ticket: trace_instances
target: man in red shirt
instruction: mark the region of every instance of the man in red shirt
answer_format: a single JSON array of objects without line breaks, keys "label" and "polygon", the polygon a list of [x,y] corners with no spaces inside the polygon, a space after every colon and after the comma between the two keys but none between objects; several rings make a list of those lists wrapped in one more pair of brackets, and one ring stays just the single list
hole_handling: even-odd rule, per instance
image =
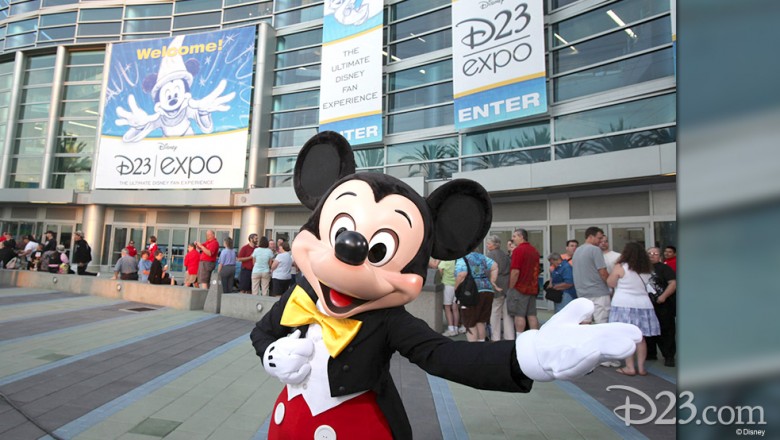
[{"label": "man in red shirt", "polygon": [[215,237],[215,234],[213,230],[206,230],[206,241],[202,243],[195,242],[196,248],[201,252],[200,257],[200,262],[198,272],[198,282],[201,288],[207,289],[210,281],[211,275],[215,268],[219,246],[219,244]]},{"label": "man in red shirt", "polygon": [[248,243],[241,248],[237,256],[237,261],[241,263],[241,268],[239,276],[239,289],[240,293],[251,293],[251,274],[253,267],[253,263],[252,254],[255,248],[258,246],[259,238],[258,234],[253,233],[249,235]]},{"label": "man in red shirt", "polygon": [[184,287],[192,287],[196,286],[197,280],[197,276],[199,268],[200,256],[194,243],[190,243],[188,246],[188,252],[185,256],[184,261],[184,265],[186,269],[186,274],[184,282]]},{"label": "man in red shirt", "polygon": [[676,272],[677,270],[677,265],[676,246],[669,245],[664,248],[663,257],[664,255],[664,263],[670,267]]},{"label": "man in red shirt", "polygon": [[134,245],[134,241],[130,240],[126,248],[128,251],[128,255],[131,257],[135,258],[137,255],[137,250]]},{"label": "man in red shirt", "polygon": [[539,329],[539,324],[536,309],[536,297],[538,293],[539,262],[540,256],[538,252],[528,241],[528,232],[523,229],[517,229],[513,232],[512,239],[516,246],[512,254],[510,269],[509,291],[507,293],[506,303],[509,315],[513,316],[517,335],[524,331],[527,323],[529,329]]}]

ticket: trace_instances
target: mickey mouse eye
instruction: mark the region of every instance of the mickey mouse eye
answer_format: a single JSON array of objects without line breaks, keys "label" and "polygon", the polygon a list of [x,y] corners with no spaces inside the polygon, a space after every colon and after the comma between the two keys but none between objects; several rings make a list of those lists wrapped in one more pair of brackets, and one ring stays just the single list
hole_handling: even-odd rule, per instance
[{"label": "mickey mouse eye", "polygon": [[335,242],[338,235],[344,232],[349,231],[353,231],[356,229],[354,221],[352,217],[347,214],[344,213],[337,215],[333,222],[330,231],[330,237],[331,245],[335,247]]},{"label": "mickey mouse eye", "polygon": [[379,230],[372,238],[369,244],[368,261],[375,266],[383,266],[392,259],[396,252],[398,245],[398,237],[393,231],[387,230]]}]

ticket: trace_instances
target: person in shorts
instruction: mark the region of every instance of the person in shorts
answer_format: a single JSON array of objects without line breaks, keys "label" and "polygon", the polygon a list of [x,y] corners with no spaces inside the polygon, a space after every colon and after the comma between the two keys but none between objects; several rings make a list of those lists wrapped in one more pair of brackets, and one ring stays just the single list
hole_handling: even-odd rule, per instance
[{"label": "person in shorts", "polygon": [[513,232],[512,239],[516,246],[512,253],[510,269],[509,289],[507,293],[506,304],[509,313],[514,319],[517,336],[526,329],[526,324],[529,329],[539,329],[536,306],[536,297],[538,293],[539,262],[540,256],[538,252],[528,241],[528,232],[523,229],[517,229]]},{"label": "person in shorts", "polygon": [[465,327],[461,327],[462,331],[458,328],[459,318],[459,312],[458,305],[455,301],[455,260],[449,261],[440,261],[437,266],[442,276],[442,283],[444,286],[443,307],[448,326],[447,330],[443,332],[443,336],[456,336],[460,333],[465,333]]},{"label": "person in shorts", "polygon": [[219,244],[215,237],[215,232],[212,230],[206,230],[206,241],[202,243],[195,242],[196,248],[201,252],[198,273],[198,282],[201,288],[207,289],[210,282],[212,272],[213,272],[216,267],[217,255],[218,257]]},{"label": "person in shorts", "polygon": [[[491,315],[494,290],[501,290],[496,284],[498,273],[498,265],[491,259],[480,253],[474,251],[463,258],[456,260],[455,270],[456,274],[456,288],[466,277],[468,268],[476,283],[479,294],[478,303],[474,306],[461,306],[460,313],[462,323],[467,329],[466,335],[469,342],[485,342],[487,335],[486,327]],[[464,260],[468,260],[468,266]]]}]

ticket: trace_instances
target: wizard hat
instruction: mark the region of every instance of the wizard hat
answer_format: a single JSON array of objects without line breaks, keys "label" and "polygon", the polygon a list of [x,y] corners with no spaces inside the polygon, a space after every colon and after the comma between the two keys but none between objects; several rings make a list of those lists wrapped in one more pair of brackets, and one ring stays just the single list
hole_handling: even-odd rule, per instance
[{"label": "wizard hat", "polygon": [[179,53],[184,39],[184,35],[179,35],[173,39],[166,49],[166,53],[175,48],[178,55],[172,56],[163,56],[155,84],[151,92],[151,96],[156,96],[162,86],[167,83],[176,79],[184,79],[190,88],[192,86],[193,78],[192,74],[188,71],[182,58]]}]

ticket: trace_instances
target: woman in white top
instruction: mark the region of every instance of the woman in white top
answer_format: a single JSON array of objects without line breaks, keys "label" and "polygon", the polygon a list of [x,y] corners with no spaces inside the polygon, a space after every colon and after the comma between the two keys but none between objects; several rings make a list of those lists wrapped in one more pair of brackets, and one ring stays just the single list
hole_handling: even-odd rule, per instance
[{"label": "woman in white top", "polygon": [[290,252],[290,245],[285,241],[276,247],[278,252],[270,267],[272,272],[271,289],[271,296],[280,296],[287,291],[292,281],[291,271],[293,263],[292,255]]},{"label": "woman in white top", "polygon": [[643,247],[639,243],[629,242],[625,247],[607,280],[607,284],[615,289],[609,316],[609,322],[621,322],[635,325],[641,330],[644,337],[637,345],[636,351],[637,361],[635,368],[633,355],[625,360],[626,366],[617,370],[618,373],[631,376],[638,374],[643,376],[647,374],[644,366],[647,353],[645,337],[660,335],[660,326],[646,288],[646,284],[650,281],[652,274],[652,267]]}]

